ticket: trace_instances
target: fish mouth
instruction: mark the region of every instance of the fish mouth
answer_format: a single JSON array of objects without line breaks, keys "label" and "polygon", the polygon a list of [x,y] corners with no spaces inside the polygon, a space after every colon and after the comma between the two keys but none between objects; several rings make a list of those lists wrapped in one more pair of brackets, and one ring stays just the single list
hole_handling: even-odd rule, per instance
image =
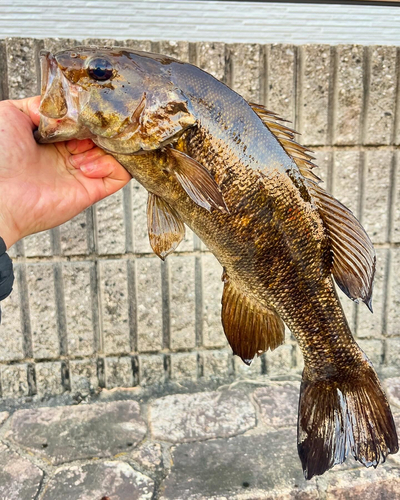
[{"label": "fish mouth", "polygon": [[34,136],[37,142],[42,143],[51,143],[68,140],[74,138],[82,139],[89,138],[93,136],[87,128],[80,125],[78,121],[79,109],[82,103],[82,93],[78,87],[69,82],[62,72],[57,62],[56,57],[49,52],[42,50],[40,54],[41,80],[41,101],[39,109],[40,115],[39,129],[35,131]]}]

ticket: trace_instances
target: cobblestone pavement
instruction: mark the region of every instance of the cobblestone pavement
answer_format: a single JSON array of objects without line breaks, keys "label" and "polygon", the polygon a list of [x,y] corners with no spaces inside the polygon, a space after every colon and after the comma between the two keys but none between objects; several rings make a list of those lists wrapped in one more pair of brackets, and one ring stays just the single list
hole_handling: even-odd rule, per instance
[{"label": "cobblestone pavement", "polygon": [[[296,424],[299,383],[295,381],[273,381],[261,379],[253,381],[240,381],[211,390],[203,387],[195,393],[180,385],[180,392],[164,395],[146,392],[142,389],[106,390],[77,404],[59,405],[60,400],[23,402],[18,409],[0,412],[0,499],[5,500],[50,500],[219,499],[347,500],[352,499],[385,500],[400,499],[400,455],[393,456],[375,470],[362,467],[352,459],[321,477],[304,481],[296,448]],[[397,423],[400,427],[400,376],[384,380]]]}]

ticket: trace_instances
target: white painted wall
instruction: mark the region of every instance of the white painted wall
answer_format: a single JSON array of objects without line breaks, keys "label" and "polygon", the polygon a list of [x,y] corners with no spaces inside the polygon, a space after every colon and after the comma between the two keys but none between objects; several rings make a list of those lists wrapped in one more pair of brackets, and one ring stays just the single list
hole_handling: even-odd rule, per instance
[{"label": "white painted wall", "polygon": [[61,1],[47,0],[18,0],[12,1],[0,0],[0,38],[11,36],[34,37],[68,37],[82,39],[87,37],[98,38],[172,40],[277,43],[326,43],[330,44],[347,43],[400,45],[400,8],[383,6],[322,4],[266,3],[229,1],[151,0],[65,0]]}]

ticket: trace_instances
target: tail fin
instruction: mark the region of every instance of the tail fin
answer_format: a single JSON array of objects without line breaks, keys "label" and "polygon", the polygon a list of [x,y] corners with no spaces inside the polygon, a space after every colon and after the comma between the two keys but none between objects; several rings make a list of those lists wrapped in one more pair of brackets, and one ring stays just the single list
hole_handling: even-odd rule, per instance
[{"label": "tail fin", "polygon": [[300,393],[298,425],[298,451],[302,464],[305,478],[310,479],[315,475],[320,475],[330,468],[345,461],[349,452],[366,467],[375,466],[385,461],[387,455],[398,452],[398,441],[395,426],[389,405],[372,365],[365,360],[365,370],[361,370],[362,374],[337,381],[331,379],[313,381],[305,368]]}]

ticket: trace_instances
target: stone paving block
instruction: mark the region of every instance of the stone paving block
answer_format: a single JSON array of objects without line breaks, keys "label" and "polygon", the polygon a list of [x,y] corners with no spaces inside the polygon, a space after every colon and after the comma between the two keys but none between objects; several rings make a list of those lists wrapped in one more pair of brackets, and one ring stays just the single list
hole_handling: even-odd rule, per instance
[{"label": "stone paving block", "polygon": [[390,338],[386,340],[386,349],[385,364],[388,366],[400,368],[400,337],[395,338]]},{"label": "stone paving block", "polygon": [[162,292],[160,262],[159,258],[142,258],[135,261],[136,269],[136,290],[137,312],[137,347],[139,352],[145,352],[161,350],[163,346],[162,299]]},{"label": "stone paving block", "polygon": [[0,72],[1,76],[0,81],[0,101],[8,98],[8,85],[7,68],[7,64],[6,45],[5,40],[0,40]]},{"label": "stone paving block", "polygon": [[101,201],[95,204],[95,209],[97,224],[97,246],[99,254],[123,254],[126,250],[126,232],[124,213],[123,192],[121,190],[116,193]]},{"label": "stone paving block", "polygon": [[202,329],[203,339],[203,343],[205,347],[223,347],[227,345],[227,340],[224,333],[221,320],[221,301],[223,289],[223,284],[221,279],[222,273],[222,267],[213,255],[206,254],[201,256],[202,266],[203,321]]},{"label": "stone paving block", "polygon": [[100,272],[101,307],[102,315],[103,349],[106,354],[113,354],[130,352],[130,339],[129,308],[127,260],[108,260],[106,261],[101,261],[99,266]]},{"label": "stone paving block", "polygon": [[334,127],[333,134],[335,144],[342,145],[359,144],[361,137],[361,119],[364,95],[363,75],[364,67],[364,47],[360,45],[339,45],[335,48],[337,62],[336,77],[337,87],[336,108],[333,112]]},{"label": "stone paving block", "polygon": [[154,488],[154,483],[151,478],[133,469],[129,464],[119,461],[107,461],[102,463],[94,464],[65,466],[58,469],[47,485],[42,498],[44,500],[95,500],[117,499],[120,500],[151,500]]},{"label": "stone paving block", "polygon": [[380,466],[377,470],[358,469],[354,471],[347,471],[338,473],[328,478],[329,483],[326,494],[326,500],[347,500],[351,497],[351,500],[364,500],[366,497],[369,500],[375,500],[396,499],[400,490],[400,483],[399,470],[391,469]]},{"label": "stone paving block", "polygon": [[300,78],[302,85],[300,92],[299,112],[300,118],[300,130],[302,143],[308,145],[323,145],[328,143],[329,128],[328,123],[329,95],[330,91],[331,69],[331,48],[327,45],[311,44],[313,45],[305,45],[300,48],[300,52],[301,62],[300,67],[304,71]]},{"label": "stone paving block", "polygon": [[365,121],[364,122],[364,144],[389,144],[392,142],[396,93],[396,47],[386,46],[372,46],[367,49],[369,57],[369,90]]},{"label": "stone paving block", "polygon": [[266,354],[267,371],[270,376],[274,376],[286,374],[294,368],[294,354],[293,352],[294,346],[290,344],[285,344],[280,346],[273,351],[268,351]]},{"label": "stone paving block", "polygon": [[[395,172],[394,172],[396,180],[395,184],[394,195],[392,202],[393,219],[391,235],[391,241],[396,242],[400,242],[400,183],[398,179],[400,178],[400,151],[397,151],[394,153],[395,157]],[[400,103],[400,97],[399,100]],[[399,121],[400,124],[400,118]]]},{"label": "stone paving block", "polygon": [[42,256],[48,256],[52,255],[51,240],[51,231],[45,231],[40,233],[35,234],[25,237],[23,241],[25,250],[25,256],[29,257]]},{"label": "stone paving block", "polygon": [[183,41],[160,41],[159,45],[160,47],[160,53],[173,57],[181,61],[189,62],[189,42]]},{"label": "stone paving block", "polygon": [[73,394],[78,392],[83,395],[89,394],[97,390],[99,384],[97,374],[97,365],[95,359],[85,359],[83,360],[71,360],[69,365],[71,392]]},{"label": "stone paving block", "polygon": [[163,452],[162,448],[160,444],[155,442],[145,442],[131,453],[128,458],[140,466],[139,467],[152,472],[161,471],[163,467]]},{"label": "stone paving block", "polygon": [[32,96],[37,94],[38,89],[37,82],[36,53],[37,53],[37,41],[31,38],[6,38],[6,49],[8,69],[8,86],[10,99],[18,99]]},{"label": "stone paving block", "polygon": [[220,437],[227,437],[245,432],[256,426],[255,410],[248,398],[241,393],[233,391],[222,391],[220,392],[207,392],[191,394],[179,394],[167,396],[157,399],[150,405],[149,414],[149,419],[152,437],[159,440],[171,442],[188,442]]},{"label": "stone paving block", "polygon": [[222,380],[227,378],[232,375],[231,357],[230,355],[231,353],[225,350],[221,351],[215,350],[217,351],[205,351],[202,353],[203,371],[203,375],[205,379],[214,380]]},{"label": "stone paving block", "polygon": [[177,257],[179,256],[169,256],[170,286],[170,349],[191,348],[196,345],[195,326],[195,260],[193,256]]},{"label": "stone paving block", "polygon": [[0,373],[2,396],[4,399],[11,398],[18,398],[30,395],[29,394],[28,376],[27,372],[28,366],[27,364],[21,364],[19,365],[6,365],[0,366]]},{"label": "stone paving block", "polygon": [[397,406],[398,407],[393,409],[399,411],[400,409],[400,377],[392,377],[394,378],[389,378],[385,380],[384,380],[383,384],[384,386],[390,402],[392,406],[393,405]]},{"label": "stone paving block", "polygon": [[197,364],[197,353],[179,353],[171,354],[171,379],[178,382],[181,382],[190,380],[195,381],[197,378],[198,369]]},{"label": "stone paving block", "polygon": [[365,187],[364,202],[362,221],[363,226],[374,243],[384,243],[388,237],[388,228],[389,222],[388,218],[390,211],[390,194],[393,154],[391,151],[386,151],[379,150],[375,151],[367,151],[365,158],[365,168],[364,183]]},{"label": "stone paving block", "polygon": [[140,386],[146,386],[156,384],[163,384],[166,378],[166,374],[164,366],[164,355],[139,355],[139,370]]},{"label": "stone paving block", "polygon": [[254,358],[250,366],[246,365],[238,356],[234,355],[233,357],[235,372],[235,376],[245,379],[250,379],[258,377],[261,375],[262,366],[261,365],[261,357]]},{"label": "stone paving block", "polygon": [[43,476],[43,472],[28,460],[20,456],[16,453],[10,450],[2,444],[0,444],[0,497],[4,500],[25,500],[37,498],[36,496],[39,490]]},{"label": "stone paving block", "polygon": [[60,231],[60,237],[61,251],[63,255],[84,255],[89,253],[88,244],[88,234],[87,214],[91,209],[86,210],[69,221],[61,225],[59,229]]},{"label": "stone paving block", "polygon": [[272,385],[256,389],[253,394],[254,399],[260,408],[262,423],[267,426],[277,427],[290,426],[295,426],[297,423],[297,418],[300,389],[300,383],[285,383],[278,385]]},{"label": "stone paving block", "polygon": [[130,357],[114,357],[112,358],[106,358],[105,366],[106,372],[106,386],[108,390],[115,387],[133,387],[133,381],[132,362]]},{"label": "stone paving block", "polygon": [[373,315],[362,301],[356,305],[357,323],[357,337],[370,337],[381,338],[383,331],[383,318],[385,306],[385,292],[386,278],[385,274],[387,265],[388,254],[388,250],[378,248],[376,251],[377,262],[376,260],[376,270],[373,289],[373,297],[372,301],[373,309]]},{"label": "stone paving block", "polygon": [[366,339],[362,338],[357,338],[357,343],[364,352],[375,367],[375,368],[379,367],[382,363],[383,351],[383,340]]},{"label": "stone paving block", "polygon": [[315,477],[309,481],[304,480],[300,462],[297,455],[296,429],[288,429],[261,435],[239,436],[228,439],[219,439],[198,443],[181,444],[173,449],[171,470],[161,485],[161,500],[188,500],[223,499],[270,500],[274,499],[291,500],[315,500],[319,498]]},{"label": "stone paving block", "polygon": [[150,245],[148,236],[147,215],[147,203],[148,193],[146,189],[134,179],[130,182],[132,191],[132,215],[133,233],[134,253],[154,253]]},{"label": "stone paving block", "polygon": [[37,392],[38,396],[47,396],[59,394],[63,393],[64,389],[62,385],[61,372],[61,362],[43,362],[35,364],[35,369]]},{"label": "stone paving block", "polygon": [[5,411],[4,412],[0,412],[0,425],[4,424],[4,422],[8,419],[9,415],[9,413]]},{"label": "stone paving block", "polygon": [[70,263],[64,263],[62,268],[64,291],[68,350],[69,355],[85,356],[93,354],[95,350],[95,334],[93,322],[93,310],[91,284],[91,276],[95,271],[93,263],[85,262],[72,262]]},{"label": "stone paving block", "polygon": [[295,77],[296,55],[296,50],[295,46],[288,44],[272,44],[265,47],[266,49],[267,69],[266,67],[267,81],[265,82],[266,88],[266,100],[265,104],[267,108],[276,113],[283,118],[294,123],[295,115],[295,104],[296,94]]},{"label": "stone paving block", "polygon": [[12,292],[5,300],[1,302],[0,347],[0,360],[5,361],[22,359],[24,356],[24,347],[23,334],[21,322],[20,299],[18,276],[18,265],[14,264],[14,269],[15,279]]},{"label": "stone paving block", "polygon": [[54,358],[58,357],[60,349],[60,343],[58,333],[58,325],[57,310],[55,298],[54,270],[52,264],[32,264],[27,266],[27,279],[29,294],[29,306],[33,353],[35,358]]},{"label": "stone paving block", "polygon": [[19,410],[12,415],[10,430],[6,433],[6,439],[39,456],[44,458],[55,465],[75,460],[106,457],[111,457],[136,445],[142,440],[146,432],[146,425],[140,414],[140,408],[138,403],[133,401],[117,401],[108,403],[85,404],[73,406]]},{"label": "stone paving block", "polygon": [[260,44],[251,44],[235,43],[228,46],[229,47],[231,70],[231,82],[232,88],[242,96],[246,100],[254,102],[260,102],[262,69],[262,52]]},{"label": "stone paving block", "polygon": [[196,65],[211,74],[220,81],[224,81],[225,77],[225,44],[221,42],[199,42],[196,44],[197,50],[197,60]]},{"label": "stone paving block", "polygon": [[359,198],[360,194],[359,190],[360,174],[361,156],[358,151],[350,150],[337,150],[334,152],[333,171],[333,179],[332,194],[342,203],[354,213],[356,217],[359,217]]},{"label": "stone paving block", "polygon": [[398,335],[400,330],[400,274],[398,271],[400,268],[400,248],[394,248],[390,250],[391,265],[388,294],[387,317],[387,334],[393,336]]}]

